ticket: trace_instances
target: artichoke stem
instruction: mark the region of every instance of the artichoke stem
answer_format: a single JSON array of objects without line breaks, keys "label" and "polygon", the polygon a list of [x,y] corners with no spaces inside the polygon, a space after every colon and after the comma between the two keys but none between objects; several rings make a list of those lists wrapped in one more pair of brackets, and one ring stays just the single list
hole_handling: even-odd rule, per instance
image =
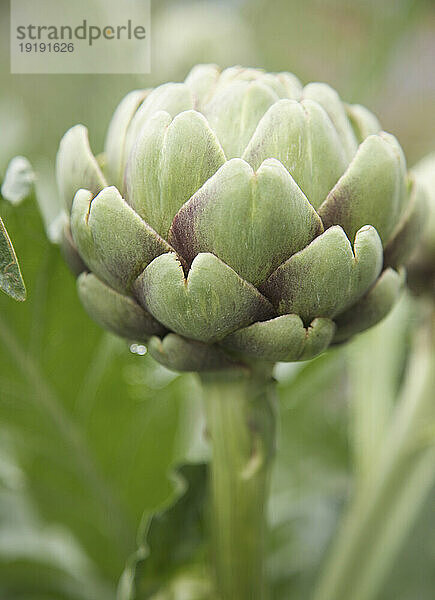
[{"label": "artichoke stem", "polygon": [[211,508],[212,557],[219,600],[265,600],[268,596],[265,578],[264,559],[266,526],[265,511],[268,492],[271,461],[274,452],[275,436],[274,386],[270,368],[265,372],[254,371],[236,376],[227,373],[202,377],[206,405],[208,433],[212,450],[210,473]]}]

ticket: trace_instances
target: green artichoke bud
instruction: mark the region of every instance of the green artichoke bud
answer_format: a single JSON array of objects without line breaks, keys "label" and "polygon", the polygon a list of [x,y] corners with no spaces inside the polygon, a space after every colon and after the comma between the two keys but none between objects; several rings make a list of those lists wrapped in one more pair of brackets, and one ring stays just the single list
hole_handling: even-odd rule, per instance
[{"label": "green artichoke bud", "polygon": [[421,231],[416,230],[416,235],[420,241],[415,251],[407,264],[408,278],[408,283],[412,291],[418,294],[427,295],[435,300],[435,151],[423,159],[412,169],[412,173],[421,194],[426,193],[428,207],[425,213],[426,228],[422,237]]},{"label": "green artichoke bud", "polygon": [[151,90],[130,92],[117,108],[109,127],[103,156],[95,157],[91,152],[86,128],[78,124],[65,134],[57,156],[57,176],[61,196],[70,217],[63,246],[79,275],[78,292],[87,311],[101,326],[134,341],[147,343],[151,354],[164,365],[177,370],[211,370],[254,360],[273,361],[306,360],[378,322],[388,313],[404,285],[401,267],[424,220],[424,199],[407,176],[404,155],[395,137],[381,131],[377,118],[361,105],[346,106],[332,88],[319,82],[304,86],[290,73],[269,74],[255,69],[230,68],[221,72],[215,65],[197,65],[190,73],[184,83],[168,83]]}]

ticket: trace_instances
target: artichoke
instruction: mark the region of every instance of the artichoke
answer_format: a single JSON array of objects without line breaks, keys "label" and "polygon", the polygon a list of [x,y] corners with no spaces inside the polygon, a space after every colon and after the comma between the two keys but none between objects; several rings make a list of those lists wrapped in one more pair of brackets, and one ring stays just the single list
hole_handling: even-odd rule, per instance
[{"label": "artichoke", "polygon": [[58,187],[70,218],[62,239],[65,257],[78,276],[78,293],[88,314],[102,326],[132,341],[147,343],[151,355],[167,367],[178,370],[212,370],[259,360],[268,362],[306,360],[378,322],[388,313],[403,287],[403,264],[424,221],[425,201],[421,188],[407,175],[404,154],[395,137],[382,131],[376,117],[363,106],[343,104],[336,91],[324,83],[311,83],[303,87],[291,73],[270,74],[257,69],[229,68],[221,71],[214,65],[197,65],[183,83],[168,83],[151,90],[136,90],[128,94],[116,109],[108,130],[104,153],[96,157],[91,152],[86,128],[80,124],[70,129],[62,139],[57,158]]},{"label": "artichoke", "polygon": [[426,220],[427,222],[425,231],[423,236],[418,235],[419,241],[416,251],[412,254],[407,266],[409,286],[414,293],[426,296],[434,300],[435,298],[435,151],[421,160],[412,170],[413,176],[426,191],[428,202],[428,207]]}]

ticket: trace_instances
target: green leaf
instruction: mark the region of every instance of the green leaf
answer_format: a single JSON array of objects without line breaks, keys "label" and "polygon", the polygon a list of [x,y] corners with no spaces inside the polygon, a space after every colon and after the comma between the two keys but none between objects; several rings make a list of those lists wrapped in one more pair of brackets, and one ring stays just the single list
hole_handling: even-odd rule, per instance
[{"label": "green leaf", "polygon": [[[383,600],[396,600],[400,595],[410,600],[417,598],[421,600],[432,600],[433,592],[435,588],[435,574],[432,569],[435,557],[432,537],[427,532],[435,530],[435,494],[433,490],[428,492],[428,496],[422,503],[419,497],[413,499],[417,510],[415,515],[405,515],[414,521],[404,543],[398,551],[388,577],[384,583]],[[423,481],[414,480],[412,483],[420,484],[420,494],[425,482],[430,481],[430,475],[423,471]]]},{"label": "green leaf", "polygon": [[29,599],[52,598],[59,600],[114,600],[114,588],[102,580],[95,565],[69,530],[60,524],[51,524],[41,518],[28,490],[26,474],[21,469],[14,454],[14,445],[8,431],[3,427],[1,431],[0,492],[0,593],[3,598],[22,598],[20,591],[28,590],[25,597]]},{"label": "green leaf", "polygon": [[132,556],[122,577],[118,593],[119,600],[144,600],[148,598],[163,600],[177,599],[177,585],[186,587],[186,583],[180,575],[186,572],[188,580],[191,572],[197,570],[196,577],[191,578],[191,586],[189,600],[204,600],[212,598],[210,577],[204,564],[207,553],[207,471],[204,464],[195,465],[180,466],[174,474],[176,486],[173,498],[169,506],[149,517],[144,517],[138,552]]},{"label": "green leaf", "polygon": [[[352,453],[352,463],[355,482],[358,487],[368,475],[373,466],[377,462],[383,447],[403,375],[403,371],[406,358],[412,305],[409,298],[404,294],[382,323],[354,339],[344,347],[345,359],[348,365],[349,383],[352,391],[349,408],[349,437]],[[401,277],[389,268],[382,275],[369,294],[380,295],[384,289],[383,295],[387,296],[396,285],[404,287],[404,273]],[[338,326],[338,334],[344,335],[344,330]],[[353,317],[358,324],[358,315]]]},{"label": "green leaf", "polygon": [[[357,403],[355,416],[362,420],[352,433],[360,433],[354,441],[362,446],[357,450],[357,484],[337,535],[334,539],[313,596],[317,600],[342,600],[351,596],[358,600],[372,600],[382,592],[385,579],[423,504],[432,489],[435,478],[435,445],[425,435],[428,425],[434,422],[435,413],[433,400],[435,355],[432,334],[425,323],[413,336],[413,351],[410,355],[401,389],[397,394],[390,418],[385,419],[385,410],[388,416],[391,379],[385,387],[386,395],[379,408],[376,401],[381,387],[375,385],[368,400],[357,391],[354,397]],[[364,340],[368,345],[365,352],[375,343],[382,349],[386,359],[380,363],[362,363],[366,374],[385,367],[389,378],[403,377],[403,364],[389,359],[390,338],[386,335],[392,320],[388,320]],[[361,386],[362,371],[351,369],[351,384]],[[374,403],[380,410],[378,416],[372,410]],[[352,368],[359,363],[351,356]],[[378,417],[380,422],[366,426]],[[360,455],[367,446],[367,457]],[[395,315],[402,319],[402,311]]]},{"label": "green leaf", "polygon": [[[174,491],[167,473],[186,456],[186,443],[201,440],[201,429],[196,415],[199,392],[191,376],[176,377],[149,357],[129,352],[127,344],[102,331],[85,313],[78,297],[75,282],[57,248],[48,243],[34,203],[23,203],[8,214],[8,227],[19,247],[26,270],[26,279],[32,293],[25,305],[14,304],[5,296],[0,297],[0,419],[3,431],[7,431],[16,449],[17,464],[25,476],[26,489],[45,528],[61,527],[69,538],[73,537],[95,568],[95,576],[109,591],[103,598],[111,598],[127,559],[136,548],[136,531],[144,510],[149,514],[165,505]],[[28,562],[16,561],[8,593],[10,598],[32,598],[34,579],[27,578]],[[9,573],[10,558],[6,551],[0,558],[0,573]],[[50,581],[50,569],[35,568],[37,578]],[[74,600],[84,600],[87,588],[82,585]],[[0,539],[3,527],[11,526],[8,516],[0,525]],[[61,594],[51,590],[51,597],[63,600]],[[63,587],[68,580],[63,576]]]},{"label": "green leaf", "polygon": [[[331,536],[335,534],[335,525],[350,484],[348,439],[346,427],[347,423],[345,374],[345,356],[341,350],[332,350],[307,363],[300,363],[296,372],[284,378],[277,370],[279,398],[279,421],[277,447],[272,473],[271,490],[268,509],[269,523],[267,570],[274,600],[294,600],[311,597],[313,583]],[[296,365],[279,365],[288,368]]]},{"label": "green leaf", "polygon": [[0,289],[15,299],[20,301],[24,301],[26,297],[26,290],[15,252],[8,234],[0,217]]}]

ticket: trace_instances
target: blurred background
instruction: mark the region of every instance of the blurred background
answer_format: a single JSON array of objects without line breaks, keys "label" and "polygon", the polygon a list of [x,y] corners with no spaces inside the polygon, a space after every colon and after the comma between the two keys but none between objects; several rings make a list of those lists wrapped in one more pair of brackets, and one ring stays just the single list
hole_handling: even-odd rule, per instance
[{"label": "blurred background", "polygon": [[[235,64],[295,72],[302,82],[325,81],[335,87],[345,101],[363,103],[379,117],[384,129],[396,135],[404,148],[410,166],[435,147],[435,3],[430,0],[228,0],[175,1],[161,0],[152,2],[152,73],[143,76],[109,75],[11,75],[9,71],[9,10],[7,2],[0,3],[0,181],[13,155],[27,155],[39,174],[38,185],[46,218],[43,224],[34,201],[26,201],[17,208],[0,198],[0,213],[13,239],[28,290],[28,301],[20,306],[2,294],[0,298],[0,598],[5,599],[114,599],[117,582],[129,556],[136,548],[136,533],[142,517],[168,504],[175,491],[170,473],[175,463],[204,456],[201,405],[196,380],[190,375],[177,376],[154,364],[141,347],[132,347],[100,330],[87,318],[76,296],[75,283],[54,245],[48,243],[44,229],[56,196],[52,168],[60,138],[69,127],[80,122],[88,127],[94,153],[101,151],[109,118],[118,103],[130,89],[150,87],[169,80],[180,81],[197,62],[214,62],[224,67]],[[352,484],[352,448],[349,440],[348,379],[344,350],[335,350],[307,365],[278,367],[281,421],[270,511],[272,529],[269,566],[276,599],[309,598],[308,589],[319,567]],[[382,594],[382,600],[432,600],[435,588],[435,496],[432,492],[399,555]]]}]

